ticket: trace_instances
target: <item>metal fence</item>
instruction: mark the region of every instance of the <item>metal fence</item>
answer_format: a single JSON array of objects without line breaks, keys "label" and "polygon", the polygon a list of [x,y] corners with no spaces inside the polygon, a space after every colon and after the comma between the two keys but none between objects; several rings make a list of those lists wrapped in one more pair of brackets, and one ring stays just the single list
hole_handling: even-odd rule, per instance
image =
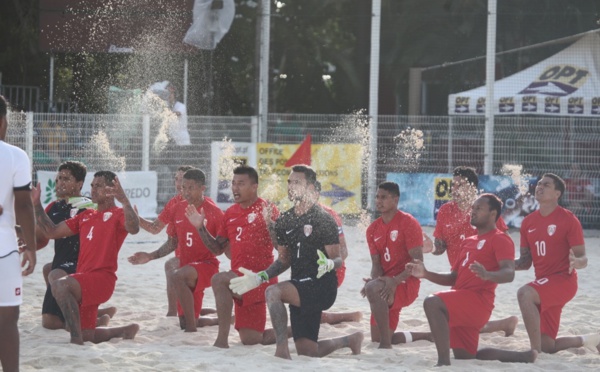
[{"label": "metal fence", "polygon": [[[210,142],[229,138],[234,141],[256,142],[256,117],[212,117],[188,116],[188,125],[193,145],[182,149],[160,141],[161,118],[138,115],[94,115],[90,114],[12,113],[9,119],[8,141],[27,149],[33,159],[34,170],[55,170],[60,162],[69,159],[80,159],[92,170],[104,169],[119,170],[157,170],[159,178],[159,205],[173,195],[173,172],[178,165],[188,164],[197,166],[211,174]],[[494,174],[501,174],[508,163],[522,166],[522,173],[536,177],[546,172],[552,172],[566,178],[569,188],[564,203],[577,214],[586,228],[600,228],[600,119],[572,118],[506,117],[495,117],[494,144]],[[473,166],[483,174],[485,125],[482,117],[379,116],[378,121],[377,164],[377,182],[384,181],[388,172],[448,173],[457,165]],[[367,155],[369,146],[369,121],[366,115],[269,114],[267,134],[267,142],[283,144],[299,144],[309,132],[315,144],[338,143],[362,144]],[[367,201],[365,184],[363,188],[363,201]],[[144,120],[147,121],[148,132],[144,134]],[[148,156],[144,159],[145,145]]]}]

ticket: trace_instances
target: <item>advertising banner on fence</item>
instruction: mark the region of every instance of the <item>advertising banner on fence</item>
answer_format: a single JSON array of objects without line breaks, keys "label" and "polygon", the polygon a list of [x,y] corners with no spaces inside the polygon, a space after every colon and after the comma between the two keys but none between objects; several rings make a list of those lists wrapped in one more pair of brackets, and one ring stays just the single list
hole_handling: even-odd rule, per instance
[{"label": "advertising banner on fence", "polygon": [[[452,174],[417,173],[413,174],[397,173],[388,173],[386,180],[398,183],[400,187],[400,195],[399,208],[417,218],[421,225],[435,225],[436,218],[440,207],[451,199],[450,189]],[[504,203],[502,215],[507,225],[514,227],[520,227],[522,221],[525,216],[534,211],[539,207],[533,196],[533,191],[537,182],[537,178],[529,178],[525,177],[515,181],[510,176],[493,176],[481,175],[479,179],[479,189],[483,192],[493,193],[500,197]]]},{"label": "advertising banner on fence", "polygon": [[[118,172],[116,173],[126,194],[130,200],[131,204],[137,206],[139,215],[145,218],[153,218],[157,216],[157,177],[156,172],[150,171],[147,172],[139,171],[137,172]],[[57,172],[51,171],[37,171],[37,179],[41,186],[41,200],[44,208],[51,202],[56,199],[55,184],[56,176]],[[82,196],[90,197],[91,184],[94,177],[94,173],[88,172],[82,188]],[[120,206],[120,203],[115,203]]]},{"label": "advertising banner on fence", "polygon": [[[259,174],[259,195],[278,204],[280,208],[285,209],[290,207],[287,195],[287,178],[292,168],[284,166],[288,160],[298,149],[298,145],[283,145],[267,143],[252,144],[248,143],[232,143],[212,142],[212,163],[219,166],[212,169],[211,182],[211,197],[215,199],[221,208],[226,208],[233,202],[230,188],[234,162],[243,163],[256,167]],[[322,185],[321,202],[331,206],[340,214],[359,213],[361,205],[361,171],[362,151],[360,145],[351,144],[311,145],[311,165],[317,172],[317,176]]]}]

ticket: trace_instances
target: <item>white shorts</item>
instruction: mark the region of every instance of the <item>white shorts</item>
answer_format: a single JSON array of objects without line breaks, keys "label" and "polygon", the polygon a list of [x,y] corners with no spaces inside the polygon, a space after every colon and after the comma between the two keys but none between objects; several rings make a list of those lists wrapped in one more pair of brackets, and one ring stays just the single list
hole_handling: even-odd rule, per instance
[{"label": "white shorts", "polygon": [[20,255],[16,252],[14,252],[5,257],[0,258],[0,307],[7,307],[18,306],[22,304],[22,284],[23,282],[20,263]]}]

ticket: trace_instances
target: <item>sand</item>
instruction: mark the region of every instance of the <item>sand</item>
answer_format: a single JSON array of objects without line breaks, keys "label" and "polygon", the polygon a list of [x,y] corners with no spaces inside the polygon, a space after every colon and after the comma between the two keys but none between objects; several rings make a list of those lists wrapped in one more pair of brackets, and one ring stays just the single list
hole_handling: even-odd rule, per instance
[{"label": "sand", "polygon": [[[165,232],[155,236],[145,232],[127,238],[120,253],[117,287],[114,294],[106,306],[117,306],[118,311],[110,324],[118,326],[136,322],[141,328],[135,340],[116,339],[99,345],[87,343],[83,346],[69,345],[69,334],[63,330],[52,331],[42,328],[40,311],[45,290],[41,269],[44,264],[51,261],[53,249],[48,247],[38,252],[38,266],[35,273],[25,279],[24,301],[19,324],[21,336],[21,370],[100,371],[277,371],[282,370],[293,371],[344,370],[387,371],[440,370],[433,367],[437,360],[435,345],[425,341],[396,346],[391,350],[379,350],[369,337],[369,304],[359,293],[362,283],[362,278],[369,275],[371,265],[363,229],[347,226],[345,230],[350,252],[346,279],[339,291],[337,299],[331,311],[363,311],[363,321],[336,325],[321,325],[320,339],[335,337],[359,331],[366,332],[361,355],[351,355],[350,349],[341,349],[322,359],[297,356],[291,339],[292,362],[274,357],[275,345],[243,346],[232,326],[229,349],[219,349],[212,346],[217,333],[217,327],[199,328],[198,333],[185,333],[180,330],[177,319],[165,316],[167,310],[163,267],[165,259],[153,261],[143,266],[133,266],[127,262],[127,257],[137,251],[153,251],[166,239]],[[559,336],[596,332],[600,330],[600,303],[598,299],[600,292],[600,231],[585,231],[589,266],[579,272],[579,290],[576,297],[564,308]],[[461,361],[452,359],[452,366],[444,369],[453,371],[556,370],[600,369],[600,354],[581,348],[562,351],[553,355],[542,354],[533,365],[480,361]],[[514,315],[519,316],[519,323],[514,336],[506,337],[499,333],[481,335],[479,347],[494,347],[518,350],[528,349],[529,342],[521,319],[516,297],[517,289],[533,278],[533,269],[525,272],[517,272],[514,282],[498,286],[492,320]],[[422,305],[424,297],[443,288],[423,280],[418,299],[401,313],[399,330],[429,331]],[[428,269],[435,271],[448,271],[447,258],[425,254],[425,262]],[[210,288],[205,295],[205,306],[214,308],[214,298]],[[229,270],[228,259],[221,257],[221,270]],[[518,246],[519,232],[513,231],[511,235]],[[424,228],[431,236],[432,228]],[[290,277],[286,272],[281,278]]]}]

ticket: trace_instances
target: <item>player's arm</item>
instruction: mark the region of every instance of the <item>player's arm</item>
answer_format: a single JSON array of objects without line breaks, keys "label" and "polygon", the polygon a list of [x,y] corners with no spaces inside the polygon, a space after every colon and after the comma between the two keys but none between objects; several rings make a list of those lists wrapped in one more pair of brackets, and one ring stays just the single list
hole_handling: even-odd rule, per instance
[{"label": "player's arm", "polygon": [[207,229],[205,223],[206,222],[204,208],[201,208],[200,214],[193,205],[188,205],[186,209],[186,216],[190,222],[198,231],[201,239],[205,246],[216,256],[220,255],[229,247],[229,242],[227,238],[221,236],[213,237]]},{"label": "player's arm", "polygon": [[586,267],[588,262],[585,249],[585,245],[572,246],[569,257],[570,264],[569,269],[570,273],[573,269],[582,269]]},{"label": "player's arm", "polygon": [[325,250],[327,253],[328,258],[333,261],[334,264],[333,269],[337,269],[341,267],[343,263],[343,259],[342,259],[340,251],[341,251],[340,246],[340,244],[335,244],[331,245],[327,245],[325,246]]},{"label": "player's arm", "polygon": [[488,271],[479,263],[475,261],[468,267],[475,275],[483,280],[491,281],[499,284],[512,282],[514,280],[515,272],[515,261],[511,259],[512,260],[502,260],[498,262],[500,268],[496,271]]},{"label": "player's arm", "polygon": [[35,220],[34,211],[32,203],[31,192],[28,185],[26,190],[15,190],[14,193],[15,217],[21,228],[21,237],[24,241],[26,245],[22,265],[28,264],[23,272],[23,275],[28,275],[33,272],[36,262],[36,252],[37,248],[36,244],[35,227]]},{"label": "player's arm", "polygon": [[166,225],[163,221],[160,220],[160,218],[156,218],[153,222],[140,216],[139,215],[138,211],[136,206],[134,206],[134,210],[138,216],[139,222],[139,226],[143,229],[149,232],[154,235],[158,234],[159,233],[163,230]]},{"label": "player's arm", "polygon": [[264,271],[268,274],[268,278],[272,278],[279,275],[284,272],[290,267],[291,263],[291,258],[290,251],[287,246],[282,245],[278,245],[278,258]]},{"label": "player's arm", "polygon": [[346,240],[344,235],[340,235],[339,237],[339,241],[340,255],[342,259],[342,261],[345,261],[346,260],[348,256],[348,252]]},{"label": "player's arm", "polygon": [[409,263],[405,266],[410,272],[412,276],[419,278],[426,279],[436,284],[446,286],[451,286],[455,284],[457,275],[457,271],[452,271],[449,273],[437,273],[429,271],[425,268],[423,261],[417,260],[412,260],[414,261]]},{"label": "player's arm", "polygon": [[46,213],[41,204],[40,195],[41,197],[41,187],[39,183],[31,191],[31,198],[35,214],[35,218],[37,225],[45,237],[49,239],[57,239],[74,235],[76,234],[68,227],[64,221],[56,225],[53,222]]},{"label": "player's arm", "polygon": [[444,253],[447,249],[447,245],[445,241],[441,239],[437,238],[435,238],[434,243],[434,248],[435,248],[431,253],[434,255],[440,255]]},{"label": "player's arm", "polygon": [[128,258],[129,262],[135,265],[144,264],[150,261],[163,257],[167,255],[175,250],[178,244],[178,240],[176,236],[168,236],[167,241],[156,250],[150,253],[144,252],[137,252],[133,255]]},{"label": "player's arm", "polygon": [[527,270],[531,267],[532,263],[532,259],[531,252],[529,248],[530,247],[520,247],[520,257],[515,260],[515,270]]}]

